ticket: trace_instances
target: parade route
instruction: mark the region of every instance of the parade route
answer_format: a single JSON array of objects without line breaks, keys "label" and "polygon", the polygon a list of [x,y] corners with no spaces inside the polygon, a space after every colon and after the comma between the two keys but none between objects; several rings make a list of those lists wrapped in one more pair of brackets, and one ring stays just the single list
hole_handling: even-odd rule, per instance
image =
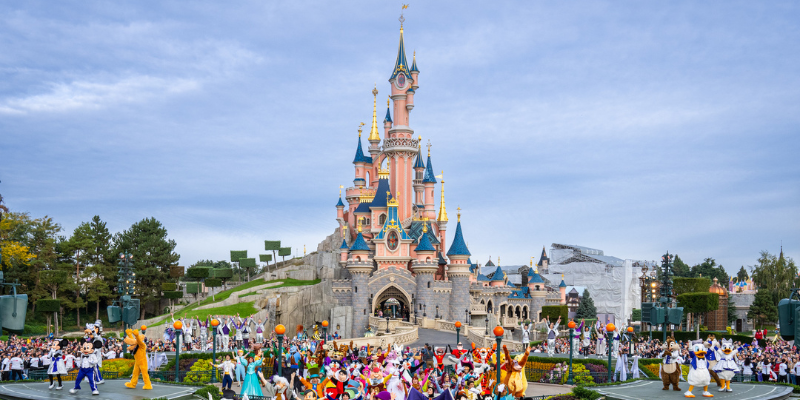
[{"label": "parade route", "polygon": [[[646,380],[615,386],[609,386],[590,388],[606,396],[610,400],[638,400],[642,399],[655,400],[677,399],[684,398],[683,394],[689,387],[684,381],[680,385],[681,391],[662,390],[663,386],[661,380]],[[709,387],[709,391],[713,394],[715,399],[736,400],[762,400],[785,399],[791,395],[792,387],[765,384],[731,383],[732,392],[718,392],[716,386]],[[698,398],[702,398],[702,388],[694,387],[693,394]]]},{"label": "parade route", "polygon": [[0,399],[7,400],[19,400],[24,399],[28,400],[69,399],[118,400],[140,400],[150,398],[165,398],[169,400],[177,400],[190,395],[201,386],[195,386],[173,385],[153,383],[153,390],[143,390],[141,381],[137,389],[131,389],[124,386],[125,380],[107,380],[105,384],[98,385],[99,395],[93,395],[87,381],[82,383],[81,390],[74,394],[69,394],[69,389],[73,387],[75,381],[65,382],[63,390],[48,389],[49,383],[43,382],[9,383],[0,385]]}]

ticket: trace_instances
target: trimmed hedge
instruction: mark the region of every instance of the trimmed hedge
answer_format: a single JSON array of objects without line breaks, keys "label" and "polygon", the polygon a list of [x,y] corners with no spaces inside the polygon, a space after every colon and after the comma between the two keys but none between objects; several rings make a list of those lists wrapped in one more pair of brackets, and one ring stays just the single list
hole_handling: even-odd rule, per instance
[{"label": "trimmed hedge", "polygon": [[181,291],[164,291],[162,296],[168,299],[178,299],[183,297],[183,292]]},{"label": "trimmed hedge", "polygon": [[[529,355],[528,360],[532,362],[549,363],[560,363],[564,362],[569,363],[569,358],[567,357],[562,358],[554,357],[542,357]],[[583,359],[573,358],[573,364],[588,364],[601,365],[607,368],[608,364],[606,360],[596,359]]]},{"label": "trimmed hedge", "polygon": [[260,254],[259,257],[259,261],[262,262],[268,262],[272,261],[272,254]]},{"label": "trimmed hedge", "polygon": [[243,258],[247,258],[247,250],[232,250],[230,251],[231,259],[230,257],[230,262],[238,262]]},{"label": "trimmed hedge", "polygon": [[36,301],[36,312],[56,312],[60,311],[60,300],[56,299],[40,299]]},{"label": "trimmed hedge", "polygon": [[170,269],[169,274],[171,278],[179,278],[183,276],[184,276],[184,272],[185,270],[183,266],[170,266]]},{"label": "trimmed hedge", "polygon": [[209,278],[229,279],[233,277],[233,269],[231,268],[215,268],[211,270],[210,271]]},{"label": "trimmed hedge", "polygon": [[291,254],[291,247],[281,247],[278,252],[278,255],[281,256],[290,256]]},{"label": "trimmed hedge", "polygon": [[265,240],[265,250],[278,251],[280,248],[281,242],[280,240],[274,241]]},{"label": "trimmed hedge", "polygon": [[208,277],[210,269],[209,267],[191,267],[186,272],[186,277],[194,279],[203,279]]},{"label": "trimmed hedge", "polygon": [[201,292],[201,283],[197,282],[187,282],[186,284],[185,282],[186,289],[186,293],[191,294],[197,294]]},{"label": "trimmed hedge", "polygon": [[243,258],[239,259],[239,264],[240,268],[246,269],[251,268],[255,268],[256,266],[256,262],[255,258]]},{"label": "trimmed hedge", "polygon": [[678,295],[687,293],[708,292],[712,281],[708,278],[697,278],[675,277],[673,281],[674,294]]},{"label": "trimmed hedge", "polygon": [[558,319],[560,315],[561,318],[561,323],[564,327],[568,322],[568,307],[565,305],[553,305],[551,306],[542,306],[541,313],[541,318],[543,319],[548,316],[550,317],[550,322],[555,323]]},{"label": "trimmed hedge", "polygon": [[218,278],[206,278],[204,282],[206,287],[221,287],[222,285],[222,280]]},{"label": "trimmed hedge", "polygon": [[694,292],[690,293],[685,293],[677,296],[677,303],[679,307],[683,307],[685,313],[704,313],[716,310],[719,308],[719,294],[706,292]]},{"label": "trimmed hedge", "polygon": [[161,284],[162,291],[175,291],[177,288],[177,284],[175,283],[170,282],[166,282]]}]

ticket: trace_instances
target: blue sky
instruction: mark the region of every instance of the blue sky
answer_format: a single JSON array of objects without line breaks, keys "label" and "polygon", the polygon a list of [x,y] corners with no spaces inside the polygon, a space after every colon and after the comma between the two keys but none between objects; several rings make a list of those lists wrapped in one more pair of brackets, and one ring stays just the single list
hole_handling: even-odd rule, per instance
[{"label": "blue sky", "polygon": [[[800,248],[800,10],[798,2],[475,2],[440,1],[412,3],[405,14],[406,50],[416,52],[421,75],[410,124],[424,140],[431,139],[434,168],[445,172],[447,209],[452,220],[461,206],[464,233],[476,261],[501,258],[504,264],[522,264],[554,242],[590,246],[622,258],[656,259],[668,249],[692,265],[712,256],[732,271],[755,262],[761,249],[795,256]],[[55,217],[68,232],[97,213],[117,232],[148,216],[164,222],[185,266],[199,259],[227,259],[230,248],[259,253],[265,239],[281,239],[286,246],[312,248],[334,229],[338,185],[351,185],[358,124],[371,120],[373,83],[384,102],[398,43],[400,2],[209,1],[173,2],[26,1],[0,3],[0,191],[11,209]]]}]

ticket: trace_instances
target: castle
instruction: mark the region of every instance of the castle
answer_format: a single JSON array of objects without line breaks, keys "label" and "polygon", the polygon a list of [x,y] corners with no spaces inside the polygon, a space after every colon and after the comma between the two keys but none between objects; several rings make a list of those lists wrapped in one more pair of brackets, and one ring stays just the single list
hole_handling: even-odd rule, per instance
[{"label": "castle", "polygon": [[[447,247],[448,217],[445,204],[443,172],[437,176],[434,171],[428,142],[426,159],[422,156],[421,139],[410,126],[410,113],[414,107],[414,98],[420,82],[415,53],[410,66],[405,55],[402,17],[397,57],[389,79],[391,90],[383,123],[383,140],[379,132],[377,117],[377,87],[372,92],[374,97],[372,122],[368,138],[368,154],[363,151],[360,128],[354,160],[355,176],[352,187],[345,188],[345,202],[340,196],[336,208],[336,218],[342,238],[339,265],[346,270],[345,279],[335,280],[332,285],[334,296],[340,305],[352,307],[351,337],[361,337],[377,314],[412,321],[425,317],[465,322],[474,326],[484,326],[491,316],[491,324],[501,324],[513,329],[519,321],[536,318],[546,301],[560,300],[562,295],[548,288],[531,261],[524,284],[511,283],[506,272],[499,266],[484,275],[477,264],[472,263],[462,228],[460,209],[451,244]],[[436,184],[441,184],[438,212],[435,206]],[[544,250],[537,266],[546,268],[548,260]]]}]

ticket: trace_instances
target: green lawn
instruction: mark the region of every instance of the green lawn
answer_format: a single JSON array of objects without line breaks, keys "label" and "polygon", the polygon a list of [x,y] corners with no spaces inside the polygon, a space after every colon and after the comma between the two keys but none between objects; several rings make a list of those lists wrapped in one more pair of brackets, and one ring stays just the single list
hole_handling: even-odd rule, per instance
[{"label": "green lawn", "polygon": [[[225,300],[229,298],[232,293],[246,290],[254,287],[263,285],[268,283],[281,282],[281,284],[270,287],[270,289],[284,287],[314,285],[320,283],[319,279],[311,281],[291,279],[283,279],[268,281],[264,281],[264,279],[256,279],[256,280],[240,285],[234,288],[223,291],[196,304],[191,305],[179,312],[182,317],[185,312],[189,316],[194,315],[196,308],[202,306]],[[164,315],[166,317],[150,326],[158,326],[163,324],[169,320],[169,316]],[[211,314],[225,314],[225,312],[217,312],[215,311]],[[227,307],[218,307],[211,310],[223,309]],[[248,292],[247,295],[256,294],[256,292]],[[204,312],[208,310],[199,310],[196,312]],[[242,315],[246,315],[242,312],[238,312]],[[251,312],[247,310],[249,316]],[[252,307],[252,302],[249,303]],[[244,295],[240,295],[242,298]]]},{"label": "green lawn", "polygon": [[[243,303],[238,303],[233,305],[213,308],[189,311],[186,312],[186,316],[190,318],[197,318],[204,321],[207,317],[218,315],[234,315],[238,314],[243,317],[251,315],[258,311],[254,306],[254,302],[247,302]],[[166,321],[172,321],[168,318],[160,323],[154,325],[159,325]],[[184,314],[182,310],[179,317],[183,318]]]}]

